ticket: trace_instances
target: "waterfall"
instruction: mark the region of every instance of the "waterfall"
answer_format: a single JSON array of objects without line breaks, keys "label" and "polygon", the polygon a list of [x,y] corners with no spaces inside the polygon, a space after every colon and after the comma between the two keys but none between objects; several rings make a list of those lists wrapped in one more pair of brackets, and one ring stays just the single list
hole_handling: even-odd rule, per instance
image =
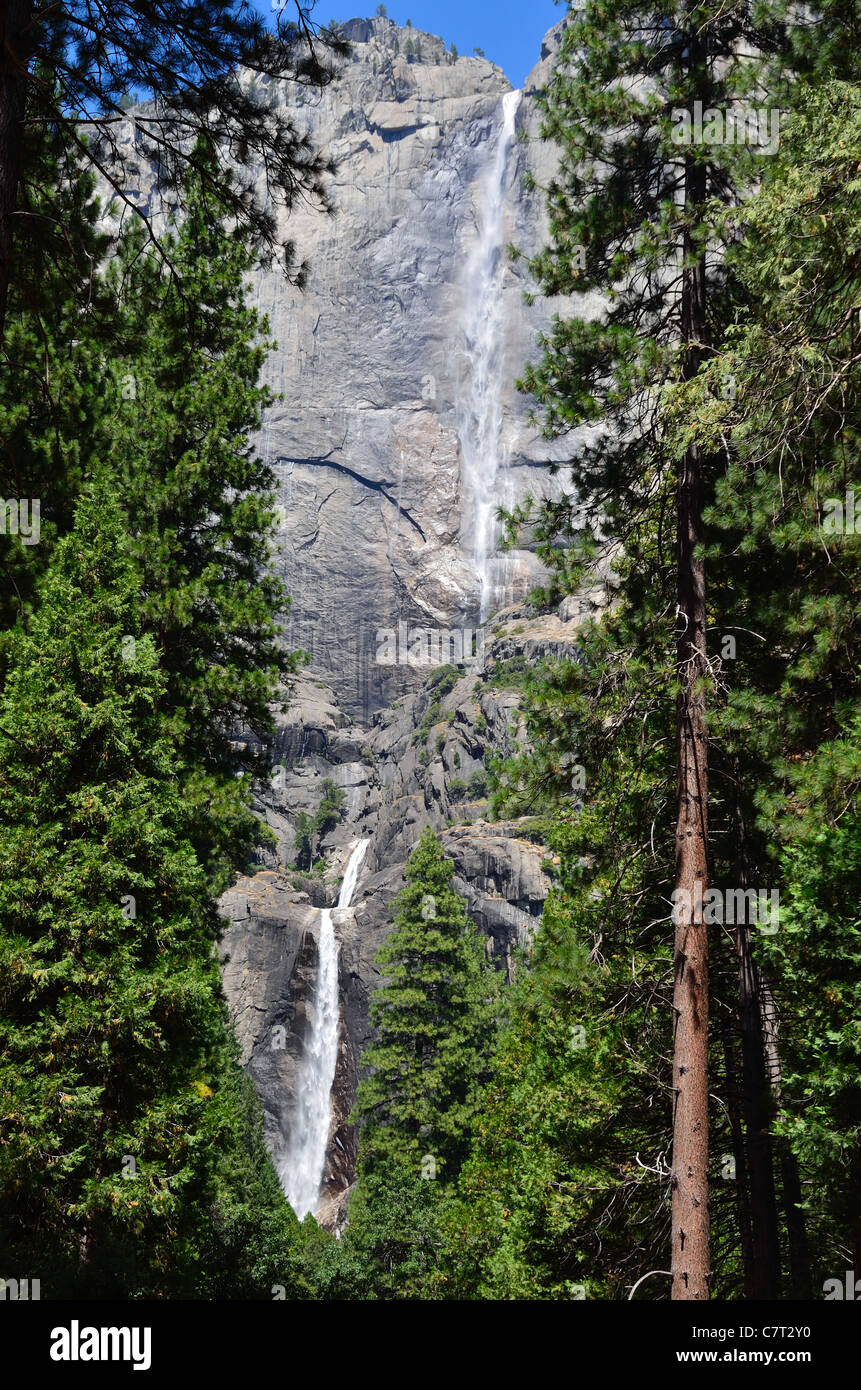
[{"label": "waterfall", "polygon": [[[317,1210],[326,1157],[331,1119],[331,1093],[337,1062],[339,1030],[338,960],[339,948],[336,940],[331,909],[322,909],[320,918],[317,977],[312,1027],[298,1068],[296,1106],[289,1143],[278,1170],[282,1188],[300,1220]],[[339,909],[350,907],[369,840],[361,840],[352,850],[337,903]]]},{"label": "waterfall", "polygon": [[340,891],[337,905],[339,909],[350,907],[357,884],[359,872],[370,840],[365,839],[357,843],[352,852]]},{"label": "waterfall", "polygon": [[458,432],[461,444],[464,497],[463,546],[472,559],[479,582],[480,620],[484,620],[492,607],[504,600],[508,580],[506,559],[494,556],[497,534],[496,507],[510,502],[505,489],[506,458],[502,443],[504,368],[504,333],[502,290],[505,267],[505,188],[508,157],[515,134],[516,117],[523,93],[514,90],[502,97],[500,129],[492,159],[488,163],[481,185],[481,232],[466,264],[462,318],[463,353],[459,371],[456,402]]}]

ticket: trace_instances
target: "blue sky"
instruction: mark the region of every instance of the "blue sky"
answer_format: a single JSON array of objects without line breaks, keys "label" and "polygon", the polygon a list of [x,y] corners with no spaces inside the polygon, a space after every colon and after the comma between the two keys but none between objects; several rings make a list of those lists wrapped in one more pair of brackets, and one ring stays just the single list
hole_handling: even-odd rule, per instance
[{"label": "blue sky", "polygon": [[[453,41],[461,54],[471,54],[475,46],[481,47],[488,59],[502,67],[514,86],[521,87],[528,72],[539,60],[541,40],[548,29],[563,17],[566,7],[551,0],[385,0],[388,16],[403,25],[409,17],[415,27],[442,37],[450,45]],[[313,17],[326,22],[374,15],[378,0],[317,0]],[[265,9],[264,0],[258,0],[258,8]]]}]

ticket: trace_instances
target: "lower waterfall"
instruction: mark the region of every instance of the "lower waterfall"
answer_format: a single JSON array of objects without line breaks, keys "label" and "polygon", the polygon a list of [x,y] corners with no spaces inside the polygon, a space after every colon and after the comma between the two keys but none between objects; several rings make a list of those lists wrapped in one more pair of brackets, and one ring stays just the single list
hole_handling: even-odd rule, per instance
[{"label": "lower waterfall", "polygon": [[[287,1149],[278,1166],[279,1179],[286,1196],[301,1221],[309,1213],[316,1214],[324,1171],[331,1119],[331,1093],[337,1062],[340,1018],[338,984],[338,949],[331,909],[321,909],[318,947],[318,963],[313,1022],[299,1067],[297,1081],[296,1106]],[[340,891],[337,909],[350,907],[369,840],[361,840],[353,848]]]}]

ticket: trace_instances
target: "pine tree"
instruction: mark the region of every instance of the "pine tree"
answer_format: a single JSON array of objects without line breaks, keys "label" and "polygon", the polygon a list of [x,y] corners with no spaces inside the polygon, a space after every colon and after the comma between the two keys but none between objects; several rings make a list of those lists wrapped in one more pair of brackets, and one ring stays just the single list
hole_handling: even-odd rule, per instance
[{"label": "pine tree", "polygon": [[[801,100],[762,195],[727,217],[721,235],[730,245],[746,237],[730,262],[726,304],[715,305],[718,328],[729,306],[740,318],[722,350],[690,381],[663,392],[659,421],[665,458],[682,458],[692,437],[706,456],[724,455],[704,517],[710,528],[709,657],[717,676],[710,720],[711,751],[719,775],[711,839],[713,883],[740,884],[740,850],[749,884],[770,884],[792,900],[799,891],[799,869],[788,875],[775,862],[790,825],[816,825],[815,776],[804,797],[811,819],[798,822],[798,777],[825,735],[821,773],[831,741],[855,698],[857,583],[852,543],[841,543],[839,566],[823,545],[823,499],[846,490],[856,434],[850,305],[857,300],[855,267],[857,158],[853,92],[840,88]],[[666,494],[656,489],[656,506],[642,509],[614,563],[613,611],[581,632],[582,660],[537,673],[524,694],[531,743],[522,756],[498,770],[496,805],[507,814],[552,814],[565,916],[552,917],[559,956],[578,947],[597,953],[586,1035],[608,1017],[625,1021],[630,1059],[624,1099],[612,1102],[613,1065],[593,1098],[577,1090],[583,1132],[601,1135],[601,1156],[620,1154],[608,1175],[601,1247],[583,1265],[611,1296],[620,1273],[661,1269],[664,1262],[644,1236],[649,1208],[659,1203],[662,1164],[654,1126],[655,1096],[638,1090],[637,1072],[660,1076],[664,1051],[647,1019],[664,992],[656,927],[666,909],[666,830],[674,790],[664,755],[671,729],[672,670],[664,626],[662,573]],[[719,1021],[710,1062],[726,1104],[711,1116],[715,1152],[731,1151],[735,1178],[712,1188],[716,1286],[728,1295],[742,1284],[748,1298],[779,1289],[778,1228],[770,1129],[772,1105],[779,1107],[779,1178],[792,1295],[811,1295],[803,1211],[813,1145],[801,1141],[803,1026],[794,1028],[801,974],[790,954],[782,928],[772,937],[745,920],[735,929],[751,984],[747,1075],[737,1075],[738,1009],[730,993],[736,961],[719,959],[712,987]],[[486,1122],[465,1172],[477,1193],[472,1231],[481,1256],[472,1268],[458,1245],[458,1276],[469,1281],[535,1280],[546,1291],[594,1231],[585,1201],[577,1202],[579,1144],[560,1122],[544,1128],[543,1169],[531,1164],[542,1101],[531,1118],[521,1074],[540,1096],[554,1058],[542,1037],[521,1026],[502,1041],[502,1055],[518,1059],[509,1083],[489,1090]],[[570,550],[547,550],[561,586],[577,584]],[[836,959],[822,969],[850,970],[851,918]],[[573,764],[585,765],[587,811],[577,811]],[[577,515],[565,504],[546,518],[550,537]],[[824,1084],[826,1047],[808,1060],[813,1088]],[[793,915],[792,955],[811,951]],[[625,1170],[624,1145],[654,1172]],[[507,1161],[489,1147],[497,1131],[511,1147]],[[558,1191],[570,1194],[564,1225],[554,1208]],[[492,1175],[508,1161],[512,1179],[503,1191]],[[833,1074],[843,1069],[847,1039],[841,1031]],[[750,1104],[754,1069],[761,1075],[757,1111]],[[837,1222],[833,1216],[819,1230],[832,1243]],[[546,980],[539,936],[535,970]],[[781,1049],[775,1037],[775,1002],[779,1012]],[[747,1164],[759,1162],[758,1187]],[[606,1232],[625,1232],[617,1247]]]},{"label": "pine tree", "polygon": [[[806,1103],[799,1081],[809,1033],[801,1019],[807,1009],[831,1008],[820,993],[824,974],[836,981],[852,970],[852,914],[834,933],[833,955],[820,930],[835,888],[820,881],[820,908],[803,927],[794,903],[807,900],[833,843],[846,846],[845,902],[852,901],[853,831],[844,814],[854,772],[854,721],[859,695],[859,550],[845,514],[855,481],[860,387],[852,322],[861,282],[858,242],[857,173],[861,150],[861,112],[855,85],[832,83],[799,95],[774,177],[736,218],[743,236],[734,266],[744,304],[719,356],[689,385],[670,394],[666,411],[678,432],[676,448],[693,432],[709,447],[720,437],[729,458],[709,519],[715,533],[713,602],[718,631],[737,632],[713,735],[734,778],[746,835],[746,856],[759,882],[770,882],[781,891],[780,929],[752,942],[750,968],[762,996],[767,1063],[781,1130],[781,1168],[791,1287],[794,1296],[811,1296],[810,1273],[798,1162],[811,1165],[815,1146],[799,1142],[788,1152],[786,1138],[803,1134]],[[810,1056],[810,1094],[824,1094],[829,1043],[825,1041],[818,1058]],[[829,1040],[844,1038],[835,988]],[[789,1091],[782,1078],[784,1049],[795,1080]],[[846,1244],[854,1239],[845,1207]],[[811,1185],[819,1191],[825,1176],[820,1170]],[[720,393],[721,381],[732,381],[732,393]],[[820,1251],[833,1232],[811,1244]]]},{"label": "pine tree", "polygon": [[0,810],[0,1030],[3,1060],[0,1069],[0,1243],[5,1263],[42,1270],[43,1296],[233,1296],[269,1298],[272,1281],[296,1280],[298,1230],[263,1150],[259,1115],[239,1074],[214,951],[220,923],[191,840],[195,822],[175,773],[175,749],[161,705],[166,687],[152,639],[141,632],[139,578],[126,546],[126,523],[108,490],[83,495],[73,531],[57,546],[29,632],[16,633],[13,666],[0,708],[2,806]]},{"label": "pine tree", "polygon": [[205,181],[193,174],[186,185],[182,221],[177,220],[163,241],[177,276],[133,232],[124,243],[111,283],[119,297],[124,332],[110,368],[115,417],[109,464],[128,511],[133,551],[143,576],[143,626],[155,639],[167,680],[165,700],[171,711],[187,796],[200,815],[199,849],[212,871],[214,888],[222,886],[226,864],[241,864],[259,831],[248,808],[247,783],[235,780],[237,766],[261,772],[261,759],[233,745],[242,733],[264,740],[272,724],[270,700],[298,663],[279,643],[279,619],[290,603],[269,562],[274,521],[272,469],[257,456],[250,442],[273,395],[257,378],[269,349],[266,321],[247,302],[246,276],[253,262],[239,228],[225,229],[226,206],[207,192]]},{"label": "pine tree", "polygon": [[[709,883],[709,801],[706,696],[712,680],[708,656],[703,517],[719,463],[693,439],[670,464],[654,402],[667,381],[693,379],[711,354],[724,314],[720,208],[739,201],[763,164],[754,144],[718,140],[727,112],[741,118],[760,95],[769,70],[759,54],[784,52],[786,39],[776,12],[684,0],[661,8],[635,0],[594,0],[572,12],[547,96],[545,131],[563,150],[559,173],[548,190],[552,243],[531,265],[544,293],[553,296],[593,291],[606,296],[606,313],[559,315],[543,340],[544,360],[526,371],[523,384],[542,404],[549,436],[599,425],[579,447],[571,471],[573,491],[532,516],[525,508],[514,521],[535,523],[540,552],[555,573],[551,592],[568,592],[583,581],[595,556],[595,540],[636,553],[652,548],[656,563],[643,615],[664,628],[664,650],[658,661],[677,695],[674,902],[673,1223],[673,1298],[707,1299],[711,1280],[708,1217],[708,948],[702,913],[693,906]],[[635,695],[624,718],[643,719],[646,713]],[[697,111],[710,130],[697,140]],[[630,566],[625,576],[642,598]]]},{"label": "pine tree", "polygon": [[[348,47],[330,30],[317,31],[307,7],[297,4],[293,23],[279,12],[275,33],[268,32],[262,16],[238,0],[211,0],[205,7],[179,0],[155,9],[142,0],[123,0],[97,12],[82,0],[39,6],[32,0],[5,0],[0,15],[0,330],[3,326],[20,186],[31,182],[37,172],[27,161],[28,132],[46,118],[63,125],[89,164],[100,170],[150,237],[155,236],[150,218],[125,191],[131,182],[128,164],[142,156],[157,169],[164,190],[179,189],[189,165],[203,178],[209,192],[228,199],[231,214],[245,230],[246,238],[272,250],[279,243],[272,207],[258,200],[250,185],[243,191],[235,185],[229,167],[255,156],[268,171],[267,190],[288,207],[300,192],[325,198],[320,178],[328,167],[270,97],[283,80],[320,86],[333,78],[332,57],[345,53]],[[154,99],[135,113],[135,153],[130,155],[117,138],[124,97],[132,91]],[[195,155],[199,135],[207,135],[221,150],[218,160],[198,166]],[[239,70],[273,79],[264,91],[240,78]],[[293,249],[284,246],[288,269]]]},{"label": "pine tree", "polygon": [[[15,270],[8,307],[6,334],[0,348],[0,439],[0,494],[5,502],[14,501],[19,511],[17,530],[14,517],[3,516],[0,557],[5,581],[0,598],[0,629],[25,617],[56,538],[71,528],[77,494],[83,480],[91,475],[105,447],[105,418],[112,406],[106,399],[103,360],[114,325],[115,307],[103,283],[102,266],[111,242],[97,227],[99,212],[92,176],[83,169],[74,146],[63,129],[45,121],[32,133],[28,146],[29,179],[21,186],[22,215],[15,245]],[[37,505],[40,517],[27,536],[28,521],[33,524]]]},{"label": "pine tree", "polygon": [[219,1143],[217,1072],[227,1039],[213,948],[218,925],[203,873],[189,842],[189,818],[174,773],[174,750],[157,707],[165,689],[153,642],[139,632],[139,585],[125,548],[123,518],[105,491],[83,498],[74,530],[57,548],[32,625],[15,637],[15,661],[0,708],[3,795],[0,828],[2,955],[2,1143],[0,1151],[4,1254],[40,1258],[58,1287],[77,1274],[83,1287],[132,1291],[171,1286],[188,1258],[189,1217],[207,1197]]},{"label": "pine tree", "polygon": [[329,778],[324,778],[321,784],[321,800],[313,821],[313,828],[317,841],[338,825],[343,818],[346,799],[346,793]]},{"label": "pine tree", "polygon": [[371,1174],[383,1163],[396,1163],[418,1178],[453,1180],[467,1150],[469,1129],[491,1045],[497,992],[495,971],[485,963],[483,950],[466,915],[463,902],[451,885],[453,866],[431,830],[426,828],[407,862],[406,885],[393,904],[394,930],[378,953],[377,961],[387,980],[371,1001],[371,1017],[378,1036],[361,1061],[373,1071],[359,1086],[357,1109],[361,1122],[361,1159],[363,1171]]},{"label": "pine tree", "polygon": [[393,904],[394,931],[378,953],[377,963],[387,979],[370,1002],[377,1038],[362,1056],[362,1066],[373,1069],[359,1084],[356,1113],[361,1123],[356,1189],[351,1197],[348,1228],[337,1246],[309,1248],[305,1275],[319,1298],[424,1299],[446,1297],[450,1287],[442,1263],[445,1244],[444,1222],[454,1200],[454,1184],[468,1146],[481,1086],[487,1074],[500,1008],[497,974],[487,962],[462,901],[451,885],[453,866],[430,828],[425,829],[406,866],[406,885]]},{"label": "pine tree", "polygon": [[304,812],[300,811],[297,815],[295,827],[294,856],[294,863],[297,869],[304,870],[310,870],[312,866],[314,826],[313,820]]}]

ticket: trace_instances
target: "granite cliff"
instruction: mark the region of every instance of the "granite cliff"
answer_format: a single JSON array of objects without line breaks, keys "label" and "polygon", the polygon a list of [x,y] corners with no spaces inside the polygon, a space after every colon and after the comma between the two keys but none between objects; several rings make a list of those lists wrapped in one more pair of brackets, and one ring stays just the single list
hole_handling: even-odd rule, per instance
[{"label": "granite cliff", "polygon": [[[546,485],[546,474],[535,467],[550,451],[527,420],[530,405],[513,387],[546,316],[546,308],[523,303],[529,272],[504,254],[509,242],[530,253],[543,243],[545,226],[542,195],[527,191],[527,173],[543,181],[552,169],[552,152],[535,138],[539,121],[534,92],[544,83],[558,32],[552,30],[516,111],[512,143],[499,174],[502,198],[498,227],[487,227],[495,157],[502,136],[503,100],[512,87],[500,69],[480,57],[449,59],[439,38],[375,19],[345,25],[353,50],[340,79],[322,94],[284,93],[296,124],[336,161],[333,218],[299,210],[284,227],[311,264],[307,288],[293,291],[276,273],[259,275],[255,292],[280,346],[269,362],[269,380],[284,398],[269,414],[260,447],[277,472],[282,516],[278,563],[293,601],[287,625],[287,641],[308,651],[346,712],[362,722],[417,683],[411,668],[376,662],[377,632],[404,622],[452,629],[476,621],[480,604],[475,528],[476,512]],[[515,555],[492,606],[523,597],[536,568],[530,554]],[[505,471],[485,497],[469,463],[470,442],[501,458]],[[475,337],[484,324],[485,306],[475,301],[476,280],[490,276],[496,334],[477,365]]]},{"label": "granite cliff", "polygon": [[[502,564],[495,558],[494,507],[545,486],[549,447],[527,421],[529,406],[512,384],[533,349],[547,309],[524,303],[527,271],[504,254],[507,242],[532,253],[546,235],[541,196],[529,191],[528,174],[545,183],[553,168],[553,150],[536,139],[540,117],[535,97],[546,79],[561,28],[551,31],[523,94],[514,94],[502,71],[480,57],[452,59],[438,38],[378,18],[345,25],[353,48],[340,79],[322,94],[281,93],[296,123],[336,160],[333,218],[299,210],[285,228],[311,264],[307,288],[295,291],[274,273],[260,272],[254,292],[279,344],[268,374],[281,399],[268,415],[260,446],[277,474],[282,521],[277,561],[293,599],[286,638],[311,656],[278,720],[275,772],[257,802],[276,839],[224,898],[223,971],[243,1058],[263,1101],[268,1141],[276,1163],[283,1160],[296,1119],[298,1078],[319,1016],[318,970],[322,909],[333,907],[352,847],[369,841],[353,903],[331,913],[338,945],[339,1030],[320,1220],[336,1229],[344,1218],[358,1138],[350,1119],[362,1051],[369,1039],[368,1001],[380,978],[374,962],[409,853],[425,824],[439,831],[488,954],[509,978],[539,916],[550,882],[546,853],[529,823],[488,821],[486,757],[507,750],[519,725],[518,690],[524,667],[544,655],[576,653],[577,606],[539,616],[523,599],[539,568],[525,550]],[[314,812],[327,777],[346,793],[344,820],[314,848],[323,869],[300,875],[294,866],[296,815]]]},{"label": "granite cliff", "polygon": [[[486,939],[486,952],[510,980],[518,948],[527,944],[550,886],[552,867],[530,821],[488,821],[486,756],[507,750],[519,728],[519,688],[525,666],[545,655],[577,657],[578,610],[538,615],[526,606],[513,606],[494,617],[480,657],[431,672],[418,689],[375,716],[367,729],[353,723],[325,682],[307,675],[298,679],[286,712],[280,715],[277,739],[280,762],[257,804],[277,840],[260,868],[251,867],[221,902],[228,924],[222,943],[224,981],[244,1059],[263,1102],[268,1142],[276,1159],[284,1152],[294,1118],[297,1072],[314,1015],[320,908],[335,901],[351,847],[364,838],[370,841],[353,907],[334,912],[339,958],[340,1032],[322,1218],[336,1225],[341,1195],[350,1187],[357,1137],[348,1119],[355,1095],[360,1056],[369,1039],[368,1002],[381,979],[373,958],[389,928],[389,905],[402,884],[405,861],[425,824],[434,827],[455,864],[454,885],[466,899],[473,922]],[[325,873],[305,876],[292,869],[295,814],[315,809],[326,777],[346,792],[345,819],[316,846]]]}]

